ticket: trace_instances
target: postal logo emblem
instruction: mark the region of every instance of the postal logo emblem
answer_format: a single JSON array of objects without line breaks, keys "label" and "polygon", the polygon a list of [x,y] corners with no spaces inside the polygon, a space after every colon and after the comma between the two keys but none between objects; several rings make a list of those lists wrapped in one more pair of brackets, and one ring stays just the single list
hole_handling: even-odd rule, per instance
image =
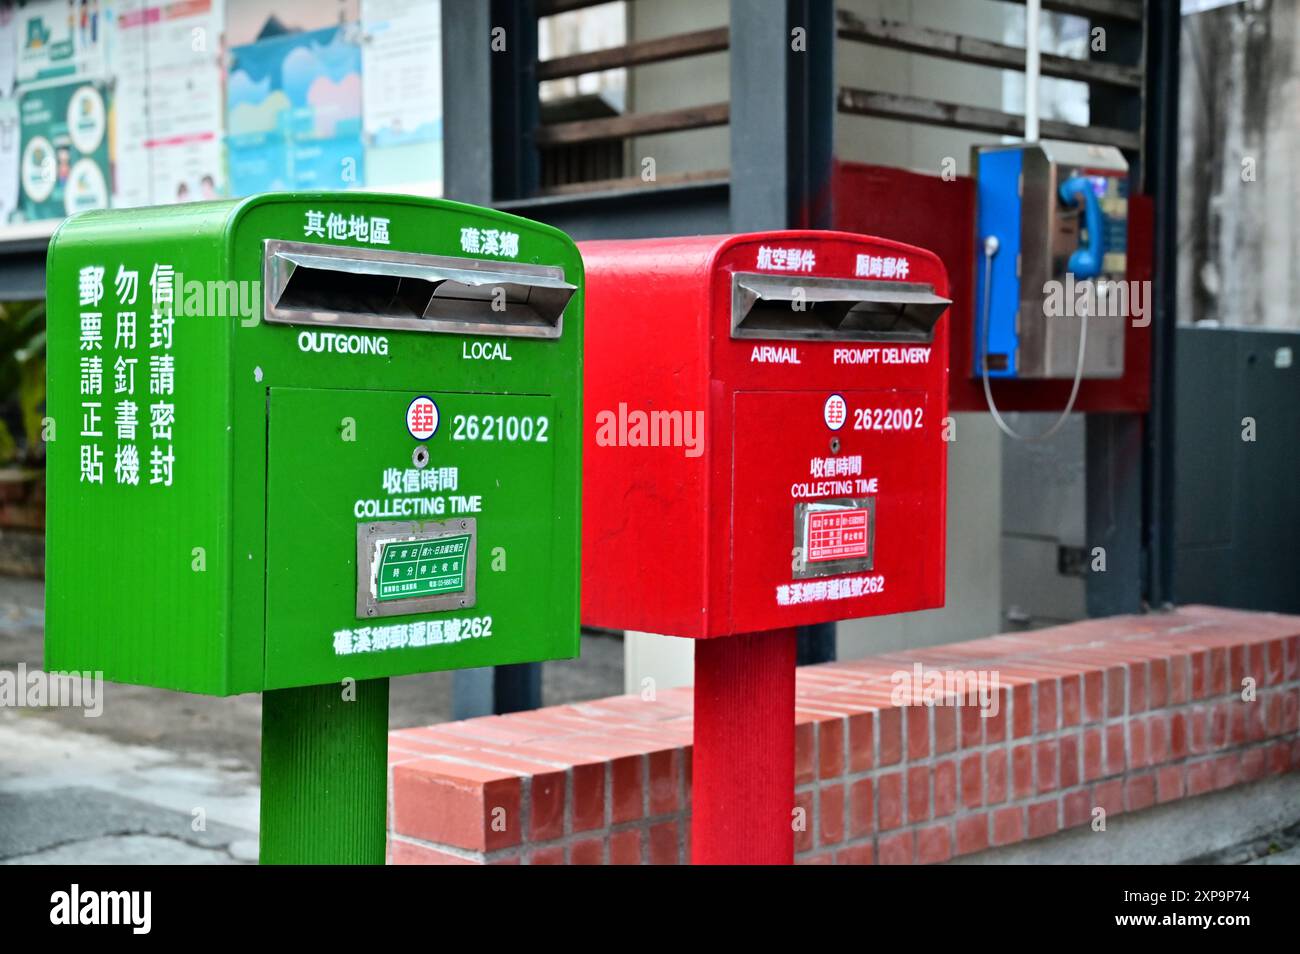
[{"label": "postal logo emblem", "polygon": [[410,434],[417,440],[427,440],[435,434],[439,426],[440,418],[438,407],[432,399],[426,396],[419,396],[411,401],[406,412],[406,425]]},{"label": "postal logo emblem", "polygon": [[841,429],[847,420],[847,406],[844,398],[838,394],[832,394],[825,401],[823,413],[825,424],[831,431],[837,431]]}]

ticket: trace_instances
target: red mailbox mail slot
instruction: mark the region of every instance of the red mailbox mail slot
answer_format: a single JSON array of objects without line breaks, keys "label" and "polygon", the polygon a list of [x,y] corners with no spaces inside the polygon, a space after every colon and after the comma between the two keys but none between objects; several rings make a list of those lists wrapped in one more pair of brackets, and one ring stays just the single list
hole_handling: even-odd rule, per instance
[{"label": "red mailbox mail slot", "polygon": [[582,243],[587,293],[583,550],[583,622],[592,625],[706,638],[935,607],[943,603],[947,397],[947,276],[937,256],[915,247],[849,233],[793,231],[743,235]]}]

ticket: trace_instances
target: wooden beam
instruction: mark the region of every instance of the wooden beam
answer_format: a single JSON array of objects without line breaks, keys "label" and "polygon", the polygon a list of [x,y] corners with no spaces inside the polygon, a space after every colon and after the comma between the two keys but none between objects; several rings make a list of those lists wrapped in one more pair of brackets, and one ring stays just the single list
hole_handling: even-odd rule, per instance
[{"label": "wooden beam", "polygon": [[631,114],[607,118],[574,121],[539,126],[532,135],[537,146],[547,146],[597,141],[726,125],[729,114],[729,103],[722,102],[660,112]]},{"label": "wooden beam", "polygon": [[[837,14],[837,36],[842,39],[984,66],[1024,71],[1026,50],[976,38],[879,18],[862,18],[849,11],[839,10]],[[1044,76],[1084,82],[1104,83],[1136,90],[1141,88],[1142,76],[1140,68],[1092,60],[1082,60],[1043,52],[1041,56],[1041,71]]]},{"label": "wooden beam", "polygon": [[539,196],[581,195],[599,193],[644,191],[705,182],[719,183],[728,181],[729,173],[727,169],[676,173],[659,176],[653,181],[645,181],[638,176],[569,183],[541,188],[538,192]]},{"label": "wooden beam", "polygon": [[[843,87],[838,93],[838,110],[843,113],[973,130],[1000,135],[1024,136],[1024,120],[1022,116],[989,109],[924,99],[917,97]],[[1045,138],[1111,145],[1124,149],[1139,149],[1141,136],[1135,131],[1093,126],[1085,127],[1043,118],[1040,123],[1041,135]]]},{"label": "wooden beam", "polygon": [[611,69],[624,68],[728,50],[729,30],[725,27],[676,35],[542,61],[537,64],[536,75],[539,80],[548,80]]}]

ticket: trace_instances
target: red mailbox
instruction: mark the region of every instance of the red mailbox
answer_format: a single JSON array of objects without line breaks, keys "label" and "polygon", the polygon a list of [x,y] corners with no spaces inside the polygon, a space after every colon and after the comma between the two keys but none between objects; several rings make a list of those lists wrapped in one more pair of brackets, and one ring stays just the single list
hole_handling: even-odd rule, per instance
[{"label": "red mailbox", "polygon": [[582,618],[587,625],[643,630],[701,639],[696,652],[693,856],[696,861],[789,861],[792,853],[794,626],[936,607],[943,603],[947,400],[946,273],[935,254],[899,243],[841,232],[790,231],[742,235],[582,243],[587,295]]}]

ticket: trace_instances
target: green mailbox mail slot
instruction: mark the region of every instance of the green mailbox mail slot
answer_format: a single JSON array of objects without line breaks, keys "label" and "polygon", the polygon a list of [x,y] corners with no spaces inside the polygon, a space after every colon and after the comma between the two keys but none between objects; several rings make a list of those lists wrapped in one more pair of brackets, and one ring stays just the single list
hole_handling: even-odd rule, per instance
[{"label": "green mailbox mail slot", "polygon": [[49,248],[48,410],[56,428],[48,449],[47,667],[102,671],[109,680],[220,695],[576,656],[578,648],[582,265],[573,241],[539,223],[457,203],[399,196],[330,193],[265,195],[244,200],[77,215],[60,227]]}]

